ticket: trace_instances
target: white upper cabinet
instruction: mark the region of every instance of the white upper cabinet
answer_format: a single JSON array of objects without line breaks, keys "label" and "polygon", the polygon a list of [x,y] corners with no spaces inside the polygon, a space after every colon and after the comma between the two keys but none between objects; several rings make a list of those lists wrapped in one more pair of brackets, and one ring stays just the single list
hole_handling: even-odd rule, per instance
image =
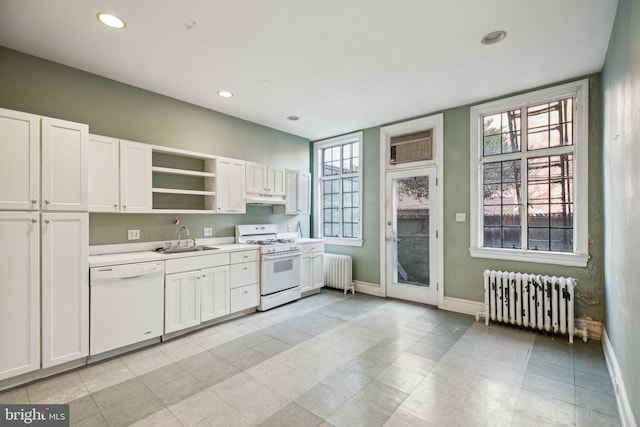
[{"label": "white upper cabinet", "polygon": [[89,135],[89,154],[88,158],[89,192],[89,212],[119,212],[120,208],[120,187],[119,148],[120,144],[118,139],[96,135]]},{"label": "white upper cabinet", "polygon": [[216,160],[216,209],[217,213],[246,213],[246,208],[245,199],[246,195],[245,186],[245,162],[240,160],[218,157]]},{"label": "white upper cabinet", "polygon": [[274,206],[273,211],[275,213],[294,215],[303,214],[307,215],[310,214],[310,195],[311,175],[308,173],[304,173],[297,170],[286,169],[285,182],[285,205]]},{"label": "white upper cabinet", "polygon": [[311,174],[309,173],[301,172],[299,176],[299,189],[297,201],[297,207],[298,213],[305,215],[311,215]]},{"label": "white upper cabinet", "polygon": [[41,207],[43,211],[87,211],[88,207],[88,125],[44,117],[41,122],[41,186],[41,192],[42,198]]},{"label": "white upper cabinet", "polygon": [[285,196],[285,169],[273,168],[263,164],[250,162],[246,162],[246,193],[271,196]]},{"label": "white upper cabinet", "polygon": [[246,162],[246,192],[253,194],[263,194],[266,190],[266,173],[267,165],[261,164],[250,162]]},{"label": "white upper cabinet", "polygon": [[285,196],[285,170],[277,168],[267,167],[267,173],[266,177],[267,187],[268,194],[276,196]]},{"label": "white upper cabinet", "polygon": [[39,192],[40,169],[39,165],[40,137],[40,116],[4,109],[0,109],[0,183],[0,209],[11,210],[38,210],[40,201]]},{"label": "white upper cabinet", "polygon": [[125,213],[147,213],[152,211],[152,146],[147,144],[138,143],[130,141],[120,140],[120,187],[121,211]]}]

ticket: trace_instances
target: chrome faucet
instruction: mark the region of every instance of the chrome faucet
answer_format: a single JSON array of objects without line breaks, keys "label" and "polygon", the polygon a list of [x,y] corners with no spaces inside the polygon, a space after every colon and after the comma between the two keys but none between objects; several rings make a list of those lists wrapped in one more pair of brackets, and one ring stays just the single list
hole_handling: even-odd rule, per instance
[{"label": "chrome faucet", "polygon": [[185,226],[181,226],[178,230],[177,232],[178,236],[178,242],[177,244],[179,248],[181,246],[182,236],[183,229],[186,234],[187,238],[190,234],[189,229]]}]

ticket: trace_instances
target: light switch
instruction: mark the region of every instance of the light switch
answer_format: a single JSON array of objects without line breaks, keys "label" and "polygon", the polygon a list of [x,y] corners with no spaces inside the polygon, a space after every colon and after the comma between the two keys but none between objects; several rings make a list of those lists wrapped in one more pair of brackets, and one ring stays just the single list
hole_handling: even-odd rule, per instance
[{"label": "light switch", "polygon": [[204,236],[207,237],[212,236],[212,228],[208,227],[206,228],[204,228]]},{"label": "light switch", "polygon": [[140,238],[140,230],[128,230],[128,240],[139,240]]},{"label": "light switch", "polygon": [[466,220],[466,213],[456,213],[456,221],[459,222],[465,222]]}]

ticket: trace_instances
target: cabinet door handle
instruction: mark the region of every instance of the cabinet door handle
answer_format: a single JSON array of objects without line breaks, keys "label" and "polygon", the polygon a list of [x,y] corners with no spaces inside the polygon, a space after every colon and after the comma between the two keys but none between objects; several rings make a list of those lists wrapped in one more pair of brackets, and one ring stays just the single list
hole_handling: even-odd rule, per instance
[{"label": "cabinet door handle", "polygon": [[51,220],[47,219],[43,221],[46,223],[44,224],[48,224],[51,222],[49,221]]},{"label": "cabinet door handle", "polygon": [[31,219],[31,223],[37,223],[37,220],[35,219]]},{"label": "cabinet door handle", "polygon": [[121,206],[125,209],[127,208],[127,205],[125,205]]},{"label": "cabinet door handle", "polygon": [[243,271],[247,271],[248,269],[248,267],[244,267],[243,270]]},{"label": "cabinet door handle", "polygon": [[35,199],[31,199],[31,203],[34,204],[38,203],[37,202],[37,200]]},{"label": "cabinet door handle", "polygon": [[50,204],[50,201],[45,199],[44,202],[46,204]]},{"label": "cabinet door handle", "polygon": [[243,294],[246,294],[244,295],[248,294],[248,292],[246,289],[244,292],[243,290]]},{"label": "cabinet door handle", "polygon": [[113,207],[116,208],[118,207],[118,204],[113,204]]}]

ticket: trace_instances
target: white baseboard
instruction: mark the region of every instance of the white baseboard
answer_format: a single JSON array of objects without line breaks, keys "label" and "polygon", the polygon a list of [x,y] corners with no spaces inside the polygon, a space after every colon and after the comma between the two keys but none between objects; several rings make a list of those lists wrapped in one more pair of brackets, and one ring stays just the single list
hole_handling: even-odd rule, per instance
[{"label": "white baseboard", "polygon": [[484,302],[448,297],[444,296],[443,303],[439,308],[446,310],[464,314],[472,315],[474,316],[478,313],[484,311]]},{"label": "white baseboard", "polygon": [[603,325],[602,332],[602,343],[606,362],[608,370],[614,386],[614,390],[616,394],[616,400],[621,423],[623,427],[638,427],[633,413],[624,382],[624,378],[620,369],[617,359],[606,331],[606,329]]},{"label": "white baseboard", "polygon": [[367,294],[380,297],[385,297],[382,287],[378,284],[360,281],[354,281],[355,287],[356,292]]}]

